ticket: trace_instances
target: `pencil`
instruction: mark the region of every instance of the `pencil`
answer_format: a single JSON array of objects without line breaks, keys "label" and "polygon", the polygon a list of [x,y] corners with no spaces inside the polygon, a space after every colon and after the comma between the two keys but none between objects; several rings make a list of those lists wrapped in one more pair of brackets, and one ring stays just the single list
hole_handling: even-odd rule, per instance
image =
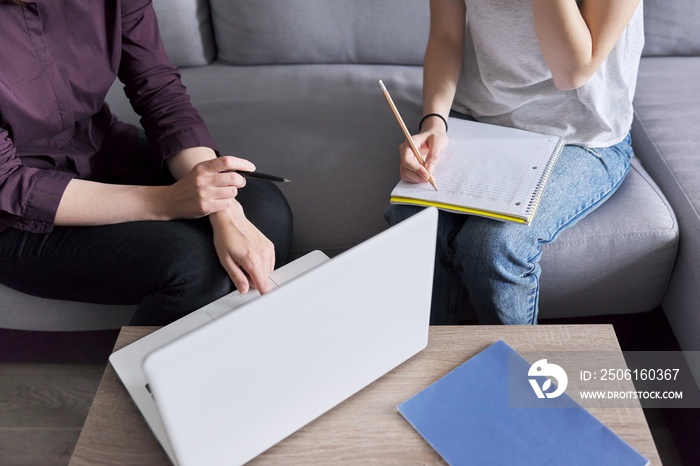
[{"label": "pencil", "polygon": [[244,177],[246,177],[269,180],[276,182],[282,182],[286,183],[291,182],[291,180],[276,176],[254,171],[232,170],[232,171],[237,173]]},{"label": "pencil", "polygon": [[[425,168],[425,160],[415,145],[409,132],[402,118],[382,80],[378,80],[379,86],[394,114],[410,146],[412,151],[419,162]],[[432,174],[429,174],[429,180],[428,180],[435,190],[438,190]]]}]

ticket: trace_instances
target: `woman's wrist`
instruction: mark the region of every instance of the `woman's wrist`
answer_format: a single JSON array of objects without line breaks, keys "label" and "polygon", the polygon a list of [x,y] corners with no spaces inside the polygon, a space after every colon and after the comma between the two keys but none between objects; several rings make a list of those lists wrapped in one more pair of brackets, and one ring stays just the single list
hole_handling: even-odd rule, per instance
[{"label": "woman's wrist", "polygon": [[243,209],[239,202],[235,199],[232,199],[230,204],[227,208],[220,211],[214,212],[209,215],[210,223],[211,221],[213,228],[219,225],[223,225],[231,221],[235,222],[237,218],[245,217]]},{"label": "woman's wrist", "polygon": [[428,130],[438,130],[443,129],[446,133],[448,130],[448,123],[446,118],[439,113],[427,113],[421,120],[419,124],[419,133]]},{"label": "woman's wrist", "polygon": [[138,197],[144,200],[144,216],[147,220],[164,221],[179,219],[180,217],[168,200],[168,196],[167,191],[171,186],[146,186],[142,187],[134,187],[138,191],[143,190],[144,194]]},{"label": "woman's wrist", "polygon": [[179,151],[166,159],[166,164],[170,172],[175,179],[179,179],[186,175],[190,170],[199,163],[211,159],[216,158],[216,154],[211,148],[205,147],[194,147]]}]

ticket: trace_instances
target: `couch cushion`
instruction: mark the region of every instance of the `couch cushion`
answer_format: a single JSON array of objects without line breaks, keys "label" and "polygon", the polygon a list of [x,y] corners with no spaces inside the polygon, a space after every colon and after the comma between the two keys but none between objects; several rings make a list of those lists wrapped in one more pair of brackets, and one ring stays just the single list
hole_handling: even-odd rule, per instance
[{"label": "couch cushion", "polygon": [[42,331],[89,331],[115,329],[128,325],[136,309],[136,305],[117,305],[95,304],[43,298],[29,295],[0,284],[0,328],[19,330]]},{"label": "couch cushion", "polygon": [[219,60],[235,64],[324,63],[360,63],[421,64],[425,50],[429,25],[428,1],[422,0],[262,0],[212,0],[211,3]]},{"label": "couch cushion", "polygon": [[180,67],[204,65],[210,63],[215,57],[216,52],[211,21],[209,4],[208,0],[153,0],[153,6],[158,18],[160,32],[167,52],[173,63]]},{"label": "couch cushion", "polygon": [[383,212],[388,203],[388,195],[398,180],[398,148],[403,136],[377,84],[377,79],[384,79],[411,128],[417,128],[420,112],[420,88],[422,68],[413,66],[337,65],[282,65],[246,67],[220,66],[183,70],[183,77],[194,103],[200,110],[221,150],[253,160],[260,171],[280,175],[293,181],[280,186],[289,199],[294,215],[295,232],[292,246],[297,256],[316,248],[334,256],[386,228]]},{"label": "couch cushion", "polygon": [[700,56],[700,3],[696,0],[644,0],[644,11],[646,44],[643,52],[645,56],[689,55]]},{"label": "couch cushion", "polygon": [[663,302],[664,311],[683,350],[700,351],[700,285],[700,149],[700,78],[700,57],[661,57],[643,59],[640,67],[635,104],[635,119],[633,128],[636,144],[636,152],[665,194],[677,215],[680,229],[680,239],[678,256],[669,287]]},{"label": "couch cushion", "polygon": [[664,196],[637,159],[633,159],[633,167],[616,193],[605,203],[570,229],[564,231],[556,241],[543,247],[540,310],[540,318],[630,313],[653,309],[661,303],[673,267],[678,241],[678,226],[673,212]]},{"label": "couch cushion", "polygon": [[[215,64],[206,67],[183,70],[183,78],[197,107],[207,122],[222,151],[252,159],[259,170],[290,178],[292,182],[281,186],[294,212],[293,255],[297,256],[313,249],[320,249],[330,255],[335,255],[387,228],[383,215],[392,189],[398,180],[398,147],[403,140],[403,135],[377,85],[377,79],[383,79],[410,129],[415,131],[421,112],[421,68],[413,66],[337,65],[230,66]],[[561,235],[558,241],[544,247],[541,311],[542,317],[557,317],[624,313],[650,310],[660,304],[673,262],[677,240],[677,229],[673,215],[644,170],[635,162],[635,167],[616,194],[601,208]],[[109,97],[115,111],[125,114],[123,107]]]},{"label": "couch cushion", "polygon": [[[277,174],[293,181],[279,185],[289,199],[294,215],[293,255],[298,256],[314,249],[320,249],[330,255],[335,255],[387,228],[383,216],[391,190],[398,181],[398,148],[404,137],[377,84],[378,79],[383,79],[410,128],[416,129],[420,118],[422,68],[415,66],[348,65],[290,65],[232,66],[216,63],[205,67],[182,69],[182,78],[194,103],[204,118],[222,153],[250,158],[261,172]],[[123,120],[138,125],[138,118],[129,107],[117,82],[107,97],[113,111]]]}]

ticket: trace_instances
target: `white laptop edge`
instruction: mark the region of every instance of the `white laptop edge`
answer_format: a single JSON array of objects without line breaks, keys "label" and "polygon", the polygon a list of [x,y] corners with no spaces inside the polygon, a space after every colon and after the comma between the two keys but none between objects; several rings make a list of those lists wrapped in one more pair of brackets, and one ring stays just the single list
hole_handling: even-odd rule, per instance
[{"label": "white laptop edge", "polygon": [[[175,457],[164,427],[147,386],[147,381],[142,369],[143,361],[148,354],[163,345],[224,314],[261,296],[256,290],[252,289],[243,296],[237,291],[232,292],[116,351],[110,355],[109,360],[120,379],[145,419],[149,427],[171,460],[175,463]],[[275,270],[270,277],[271,285],[275,288],[329,260],[328,256],[320,251],[313,251]]]},{"label": "white laptop edge", "polygon": [[[423,349],[427,344],[438,210],[430,208],[328,261],[317,255],[312,262],[321,262],[300,276],[295,272],[284,287],[275,289],[259,299],[253,299],[212,321],[198,312],[182,319],[205,320],[169,342],[152,349],[143,360],[143,372],[157,403],[137,403],[174,463],[186,466],[193,464],[234,464],[247,462],[369,384]],[[119,373],[118,366],[136,363],[114,356],[110,359]],[[328,307],[327,301],[340,308],[351,306],[336,314]],[[240,383],[240,377],[256,378],[256,384]],[[260,344],[262,337],[269,338],[269,344]],[[284,391],[273,386],[284,382]],[[377,253],[382,255],[382,261],[373,260]],[[371,302],[377,296],[386,302]],[[391,299],[383,288],[390,288]]]}]

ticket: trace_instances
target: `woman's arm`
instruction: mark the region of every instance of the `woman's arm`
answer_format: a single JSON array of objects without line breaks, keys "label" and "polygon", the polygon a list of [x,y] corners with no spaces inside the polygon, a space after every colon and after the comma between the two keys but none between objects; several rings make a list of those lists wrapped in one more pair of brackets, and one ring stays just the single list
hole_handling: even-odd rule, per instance
[{"label": "woman's arm", "polygon": [[575,0],[532,0],[532,6],[535,28],[539,44],[547,64],[553,76],[554,83],[559,90],[574,90],[586,83],[607,57],[639,5],[639,0],[583,0],[580,10]]},{"label": "woman's arm", "polygon": [[[423,85],[423,115],[437,113],[447,119],[453,102],[462,66],[466,15],[466,7],[463,0],[430,0],[430,32],[424,60]],[[438,160],[441,151],[447,145],[446,126],[440,118],[431,117],[423,121],[421,133],[413,137],[414,142],[420,151],[425,153],[426,169],[418,163],[407,143],[401,145],[401,178],[410,182],[422,182],[427,181]]]},{"label": "woman's arm", "polygon": [[[214,233],[214,244],[221,263],[228,273],[240,293],[246,293],[251,286],[263,293],[268,291],[268,276],[274,270],[275,260],[274,245],[248,220],[242,207],[235,199],[231,198],[225,208],[213,210],[209,217]],[[183,150],[165,160],[171,173],[177,179],[191,175],[193,168],[208,164],[216,155],[212,149],[201,147]],[[241,165],[236,169],[255,171],[255,166],[251,163],[241,159],[236,159]],[[239,175],[235,175],[236,187],[245,186],[245,179]],[[183,200],[189,199],[186,190]],[[225,158],[234,159],[231,157],[223,157],[218,160]]]},{"label": "woman's arm", "polygon": [[[174,178],[179,179],[175,186],[189,179],[196,187],[200,178],[194,175],[207,175],[207,170],[200,169],[215,163],[214,142],[198,112],[193,108],[176,68],[169,62],[159,35],[154,11],[148,0],[123,0],[122,5],[122,32],[123,42],[119,77],[125,84],[125,91],[136,111],[142,116],[141,121],[150,142],[156,146]],[[267,280],[274,267],[274,245],[247,219],[240,204],[234,199],[236,188],[244,186],[245,181],[240,175],[219,173],[229,177],[228,190],[233,196],[220,198],[214,197],[218,204],[209,208],[195,203],[196,212],[213,213],[209,216],[213,229],[215,246],[221,262],[239,291],[245,294],[251,285],[264,293],[268,288]],[[256,169],[250,162],[244,161],[248,165],[229,168],[249,171]],[[192,183],[185,183],[180,193],[185,194],[192,191]],[[227,204],[224,208],[218,209],[223,200]],[[222,186],[217,180],[213,187]],[[233,157],[220,157],[219,160]]]},{"label": "woman's arm", "polygon": [[[423,89],[423,114],[437,113],[447,118],[453,102],[462,65],[466,16],[466,8],[463,0],[430,0],[430,32],[424,60]],[[439,118],[426,120],[423,127],[444,125]]]},{"label": "woman's arm", "polygon": [[167,220],[181,218],[195,218],[208,215],[214,232],[214,244],[222,266],[226,269],[239,292],[246,293],[251,286],[263,293],[269,289],[267,278],[274,269],[275,261],[274,246],[247,218],[241,206],[236,200],[237,189],[245,186],[245,178],[231,170],[254,171],[255,167],[250,161],[229,156],[210,158],[215,153],[207,148],[192,148],[177,153],[168,159],[168,164],[178,181],[171,186],[130,186],[105,184],[76,179],[70,181],[60,201],[55,220],[55,225],[101,225],[143,220]]},{"label": "woman's arm", "polygon": [[[246,293],[251,286],[263,293],[269,290],[268,277],[274,269],[275,261],[274,245],[248,220],[242,207],[235,199],[230,198],[225,208],[213,210],[209,217],[214,233],[214,244],[221,263],[228,273],[240,293]],[[203,147],[198,147],[183,150],[165,160],[171,173],[177,180],[191,175],[194,167],[206,166],[216,155],[213,150]],[[226,158],[238,161],[237,169],[254,172],[255,166],[246,160],[229,157],[222,157],[217,160]],[[246,179],[236,174],[236,187],[243,187]],[[183,200],[189,199],[186,190]]]},{"label": "woman's arm", "polygon": [[62,196],[56,212],[54,224],[58,226],[95,226],[145,220],[164,220],[168,218],[165,212],[166,208],[162,194],[163,187],[155,187],[120,185],[113,185],[77,179],[73,178],[68,184]]},{"label": "woman's arm", "polygon": [[121,0],[121,44],[118,77],[124,84],[124,91],[136,113],[141,117],[140,122],[153,148],[157,150],[162,161],[185,148],[202,146],[216,149],[215,143],[201,116],[193,106],[178,70],[169,60],[159,33],[158,22],[150,0]]},{"label": "woman's arm", "polygon": [[251,170],[255,168],[251,162],[230,156],[210,159],[198,154],[197,147],[174,155],[172,158],[180,179],[170,186],[136,186],[107,184],[73,178],[68,184],[62,196],[56,213],[55,224],[65,226],[79,226],[102,225],[145,220],[167,220],[183,218],[196,218],[227,209],[234,201],[238,188],[245,186],[245,178],[230,170]]}]

